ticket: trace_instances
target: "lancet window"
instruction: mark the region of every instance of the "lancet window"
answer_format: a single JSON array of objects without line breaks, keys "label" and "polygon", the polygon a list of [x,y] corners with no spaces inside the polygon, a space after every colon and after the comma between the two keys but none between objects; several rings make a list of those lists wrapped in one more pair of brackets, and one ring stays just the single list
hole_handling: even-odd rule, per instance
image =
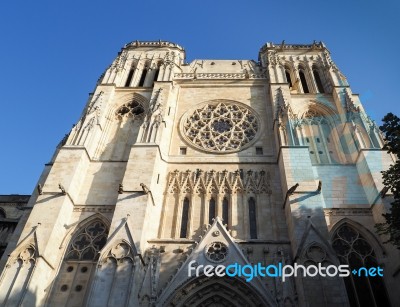
[{"label": "lancet window", "polygon": [[185,196],[183,203],[182,212],[181,225],[180,234],[180,238],[186,238],[187,236],[188,225],[189,215],[189,199],[186,197]]},{"label": "lancet window", "polygon": [[[369,268],[378,266],[378,262],[376,254],[372,246],[360,232],[349,225],[343,224],[336,232],[334,236],[332,245],[338,256],[340,263],[349,265],[351,269],[355,269],[357,270],[362,267]],[[366,275],[361,273],[356,277],[352,274],[349,276],[344,278],[347,293],[351,306],[390,306],[385,287],[383,278],[377,274],[374,276],[364,276]]]}]

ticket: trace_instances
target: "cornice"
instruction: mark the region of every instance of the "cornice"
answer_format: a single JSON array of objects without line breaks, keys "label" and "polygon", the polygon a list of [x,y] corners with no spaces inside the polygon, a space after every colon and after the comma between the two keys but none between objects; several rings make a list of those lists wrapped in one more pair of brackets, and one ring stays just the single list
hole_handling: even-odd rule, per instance
[{"label": "cornice", "polygon": [[129,49],[143,47],[156,47],[163,48],[161,47],[175,48],[181,51],[185,51],[184,48],[177,44],[171,42],[165,41],[160,41],[162,40],[156,41],[140,41],[136,40],[126,44],[125,45],[123,49]]}]

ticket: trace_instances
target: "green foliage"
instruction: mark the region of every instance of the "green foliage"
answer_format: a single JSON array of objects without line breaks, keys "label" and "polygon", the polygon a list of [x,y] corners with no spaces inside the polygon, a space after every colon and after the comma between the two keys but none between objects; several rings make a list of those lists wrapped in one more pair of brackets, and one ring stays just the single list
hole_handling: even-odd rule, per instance
[{"label": "green foliage", "polygon": [[[385,243],[391,243],[395,246],[400,249],[400,162],[398,159],[395,164],[390,166],[388,170],[382,172],[383,182],[384,186],[393,194],[394,200],[391,204],[391,207],[389,212],[383,215],[386,221],[385,223],[380,223],[376,225],[379,234],[387,235],[388,239]],[[383,119],[383,124],[380,128],[385,135],[385,144],[383,148],[384,149],[400,158],[400,118],[389,112]]]}]

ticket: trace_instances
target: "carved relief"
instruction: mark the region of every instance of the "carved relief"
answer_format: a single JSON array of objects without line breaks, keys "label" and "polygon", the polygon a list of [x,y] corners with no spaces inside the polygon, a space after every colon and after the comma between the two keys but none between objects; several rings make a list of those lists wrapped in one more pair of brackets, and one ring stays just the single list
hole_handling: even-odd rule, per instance
[{"label": "carved relief", "polygon": [[238,171],[230,172],[226,170],[222,171],[204,171],[200,170],[192,171],[188,170],[183,172],[176,170],[169,173],[169,178],[167,190],[168,193],[194,193],[198,194],[207,193],[240,193],[247,192],[272,194],[270,174],[264,171],[254,171],[250,170],[241,177],[239,169]]},{"label": "carved relief", "polygon": [[297,125],[298,121],[297,115],[294,113],[288,101],[287,97],[285,97],[284,92],[280,86],[276,92],[276,98],[275,106],[276,104],[275,116],[274,120],[278,123],[279,134],[281,145],[290,145],[297,144],[296,134],[293,128]]},{"label": "carved relief", "polygon": [[327,216],[372,216],[372,214],[371,209],[367,208],[361,208],[357,209],[351,208],[330,208],[328,209],[324,209],[324,215]]},{"label": "carved relief", "polygon": [[24,300],[26,292],[21,290],[28,286],[36,263],[36,248],[31,244],[25,247],[13,260],[8,263],[4,272],[3,273],[2,280],[0,280],[0,289],[8,289],[8,292],[4,290],[0,298],[0,306],[11,306],[26,305],[29,303]]},{"label": "carved relief", "polygon": [[123,260],[121,259],[127,258],[127,257],[132,259],[133,258],[130,247],[127,243],[121,242],[123,243],[119,243],[111,249],[110,254],[110,256],[114,257],[116,260],[121,261]]},{"label": "carved relief", "polygon": [[[279,306],[295,306],[294,301],[295,303],[297,294],[295,289],[294,278],[290,277],[282,283],[282,279],[278,278],[274,278],[271,282],[272,282],[271,286],[275,291],[275,296],[278,302],[279,302]],[[271,257],[272,263],[278,266],[280,262],[283,265],[287,265],[292,263],[292,260],[287,250],[282,246],[278,246],[276,250]],[[267,250],[263,252],[268,253],[270,251]]]},{"label": "carved relief", "polygon": [[108,276],[103,282],[97,283],[96,287],[104,289],[104,296],[100,296],[92,297],[89,305],[100,305],[104,300],[108,301],[109,305],[115,306],[118,305],[126,305],[129,300],[130,292],[135,270],[135,264],[134,253],[131,246],[127,242],[123,241],[113,246],[109,251],[107,255],[99,266],[97,273],[97,277]]},{"label": "carved relief", "polygon": [[156,142],[158,139],[160,134],[158,130],[161,123],[164,121],[163,116],[164,111],[162,97],[162,88],[160,88],[154,95],[150,102],[150,106],[146,113],[145,118],[144,116],[144,121],[141,127],[141,133],[139,136],[139,140],[144,143],[151,142]]},{"label": "carved relief", "polygon": [[266,78],[266,75],[262,73],[178,73],[174,74],[174,79],[262,79]]},{"label": "carved relief", "polygon": [[22,251],[19,255],[19,260],[20,258],[23,262],[27,263],[32,260],[33,261],[35,261],[35,249],[31,246],[29,246],[29,247]]},{"label": "carved relief", "polygon": [[120,53],[110,67],[110,71],[116,70],[114,71],[118,72],[124,68],[125,64],[126,61],[128,57],[126,49]]},{"label": "carved relief", "polygon": [[159,280],[159,273],[161,262],[161,250],[154,246],[148,250],[147,249],[146,255],[147,265],[145,269],[146,271],[142,287],[140,291],[140,306],[148,306],[152,304],[156,301],[157,297]]},{"label": "carved relief", "polygon": [[360,107],[355,105],[355,104],[349,93],[347,89],[343,89],[343,93],[345,98],[345,106],[348,118],[350,120],[354,117],[353,113],[359,113],[360,111]]},{"label": "carved relief", "polygon": [[263,301],[254,289],[249,285],[238,279],[232,278],[208,278],[204,276],[195,279],[187,284],[182,286],[164,306],[244,306],[264,306]]},{"label": "carved relief", "polygon": [[91,100],[87,107],[86,112],[78,122],[73,128],[70,134],[71,139],[68,134],[69,142],[67,139],[62,141],[61,146],[67,143],[70,145],[84,145],[89,136],[89,132],[91,131],[95,124],[100,124],[100,120],[102,109],[102,97],[104,93],[101,91]]}]

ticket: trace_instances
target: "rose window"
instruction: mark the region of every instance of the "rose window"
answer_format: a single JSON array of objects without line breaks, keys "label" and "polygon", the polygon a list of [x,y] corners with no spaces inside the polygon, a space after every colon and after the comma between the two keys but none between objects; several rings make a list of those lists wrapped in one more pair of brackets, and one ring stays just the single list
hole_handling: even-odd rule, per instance
[{"label": "rose window", "polygon": [[221,262],[225,260],[227,256],[228,252],[228,248],[224,243],[220,242],[214,242],[210,244],[205,248],[205,254],[208,259],[213,262]]},{"label": "rose window", "polygon": [[182,131],[185,138],[196,147],[203,150],[225,153],[238,151],[249,145],[255,138],[259,130],[259,121],[254,113],[250,109],[245,106],[221,102],[217,104],[207,104],[184,117],[182,121]]}]

